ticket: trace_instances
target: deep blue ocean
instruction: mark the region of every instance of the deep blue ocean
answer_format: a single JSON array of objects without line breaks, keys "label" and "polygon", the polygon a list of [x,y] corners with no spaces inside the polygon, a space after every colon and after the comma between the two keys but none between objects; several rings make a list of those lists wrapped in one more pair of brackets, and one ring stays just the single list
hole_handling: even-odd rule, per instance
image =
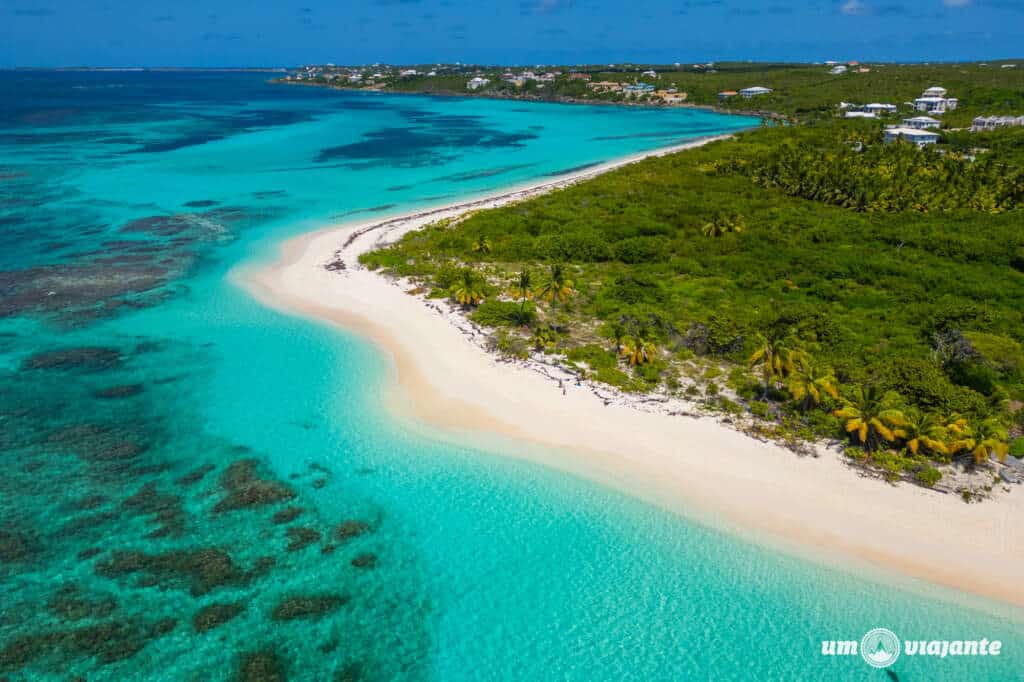
[{"label": "deep blue ocean", "polygon": [[[757,546],[588,482],[511,457],[439,442],[382,409],[381,387],[394,376],[386,358],[360,338],[260,307],[226,277],[239,263],[268,258],[282,239],[326,224],[443,203],[692,138],[751,127],[758,121],[697,111],[574,106],[336,92],[266,83],[266,73],[4,72],[0,85],[0,680],[196,680],[1012,680],[1024,670],[1024,618],[1017,612],[900,581],[880,582]],[[888,671],[874,670],[857,657],[822,657],[821,639],[856,639],[878,625],[912,639],[1001,639],[1003,655],[984,659],[901,659]]]}]

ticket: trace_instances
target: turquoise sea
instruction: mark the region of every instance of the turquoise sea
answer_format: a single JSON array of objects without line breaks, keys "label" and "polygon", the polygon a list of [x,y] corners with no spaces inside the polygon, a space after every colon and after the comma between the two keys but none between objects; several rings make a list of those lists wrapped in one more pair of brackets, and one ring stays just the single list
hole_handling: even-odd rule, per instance
[{"label": "turquoise sea", "polygon": [[[226,274],[241,262],[270,257],[281,239],[325,224],[446,202],[675,142],[757,125],[757,120],[686,110],[568,106],[346,93],[268,84],[264,73],[6,72],[0,80],[0,680],[1012,680],[1024,671],[1024,616],[1007,608],[962,605],[941,590],[905,589],[759,547],[588,482],[513,458],[444,443],[395,421],[380,408],[381,388],[393,372],[382,355],[360,338],[262,308],[231,283]],[[907,639],[1000,639],[1000,657],[943,660],[903,657],[887,670],[874,670],[858,657],[822,657],[821,640],[856,640],[873,627],[888,627]]]}]

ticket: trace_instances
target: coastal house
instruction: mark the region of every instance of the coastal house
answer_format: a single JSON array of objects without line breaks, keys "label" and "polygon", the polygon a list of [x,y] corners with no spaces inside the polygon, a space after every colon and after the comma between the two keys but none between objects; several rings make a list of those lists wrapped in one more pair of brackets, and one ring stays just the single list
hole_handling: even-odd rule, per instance
[{"label": "coastal house", "polygon": [[608,91],[613,92],[617,92],[621,91],[623,87],[621,83],[610,81],[602,81],[598,82],[593,82],[588,84],[588,87],[597,92]]},{"label": "coastal house", "polygon": [[740,90],[739,95],[746,99],[764,95],[770,94],[774,91],[769,88],[761,86],[755,86]]},{"label": "coastal house", "polygon": [[479,77],[474,77],[467,82],[467,89],[472,90],[476,90],[489,84],[490,80],[485,78]]},{"label": "coastal house", "polygon": [[642,72],[641,76],[652,78],[658,78],[658,73],[653,70],[649,70]]},{"label": "coastal house", "polygon": [[901,140],[919,147],[923,148],[929,145],[935,145],[941,136],[937,133],[926,130],[920,130],[912,128],[898,127],[893,128],[889,128],[884,131],[884,138],[886,143],[893,143]]},{"label": "coastal house", "polygon": [[902,121],[903,127],[921,130],[934,129],[940,128],[941,122],[937,119],[927,116],[916,116],[918,117],[907,118]]},{"label": "coastal house", "polygon": [[876,119],[877,115],[873,112],[861,111],[846,111],[843,118],[850,119]]},{"label": "coastal house", "polygon": [[1000,128],[1009,127],[1024,126],[1024,116],[991,116],[989,117],[977,117],[973,120],[970,130],[975,132],[984,131],[991,131]]},{"label": "coastal house", "polygon": [[840,75],[844,74],[848,71],[848,67],[844,65],[836,65],[830,69],[829,73],[832,75]]},{"label": "coastal house", "polygon": [[404,78],[405,77],[413,77],[419,75],[417,69],[404,69],[399,72],[399,76]]},{"label": "coastal house", "polygon": [[718,93],[719,100],[724,100],[738,95],[738,92],[734,91],[723,91]]},{"label": "coastal house", "polygon": [[625,86],[622,91],[630,96],[638,97],[644,95],[649,94],[654,92],[655,86],[641,82],[634,84]]},{"label": "coastal house", "polygon": [[584,73],[571,73],[567,75],[569,80],[577,80],[587,82],[591,82],[591,75]]},{"label": "coastal house", "polygon": [[868,112],[874,113],[877,115],[894,114],[898,112],[898,108],[895,104],[881,103],[872,103],[864,106],[864,110]]},{"label": "coastal house", "polygon": [[922,95],[914,101],[914,108],[919,111],[932,114],[940,114],[957,109],[959,101],[957,98],[951,98],[947,97],[947,89],[938,86],[934,86],[925,90]]}]

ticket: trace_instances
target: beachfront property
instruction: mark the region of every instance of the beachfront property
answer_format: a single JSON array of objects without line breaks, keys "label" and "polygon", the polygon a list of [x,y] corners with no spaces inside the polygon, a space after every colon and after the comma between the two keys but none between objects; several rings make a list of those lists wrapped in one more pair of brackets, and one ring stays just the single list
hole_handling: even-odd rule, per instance
[{"label": "beachfront property", "polygon": [[746,99],[764,95],[770,94],[774,91],[769,88],[761,86],[755,86],[743,89],[739,91],[739,95]]},{"label": "beachfront property", "polygon": [[623,88],[624,93],[629,96],[638,97],[644,95],[653,93],[655,90],[655,86],[641,82],[635,83],[637,84],[628,85]]},{"label": "beachfront property", "polygon": [[940,134],[925,130],[902,127],[887,128],[884,132],[884,137],[886,144],[901,141],[916,145],[921,148],[936,144],[940,138]]},{"label": "beachfront property", "polygon": [[919,130],[936,129],[941,128],[941,122],[937,119],[927,116],[917,116],[915,117],[903,119],[902,123],[904,128],[910,128]]},{"label": "beachfront property", "polygon": [[478,77],[474,77],[468,81],[466,87],[470,90],[476,90],[489,84],[490,80],[486,78]]},{"label": "beachfront property", "polygon": [[727,99],[738,95],[738,91],[723,91],[718,93],[719,100],[723,101]]},{"label": "beachfront property", "polygon": [[1011,127],[1024,126],[1024,116],[991,116],[987,117],[981,116],[973,119],[970,130],[974,132],[995,130],[1000,128]]}]

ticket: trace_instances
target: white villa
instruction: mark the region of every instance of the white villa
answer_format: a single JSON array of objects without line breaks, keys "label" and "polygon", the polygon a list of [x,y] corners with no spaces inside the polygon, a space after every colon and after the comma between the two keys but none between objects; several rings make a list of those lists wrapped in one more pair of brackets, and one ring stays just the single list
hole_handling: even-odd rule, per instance
[{"label": "white villa", "polygon": [[829,73],[832,75],[842,75],[848,71],[848,67],[844,65],[837,65],[830,69]]},{"label": "white villa", "polygon": [[956,98],[947,98],[947,89],[937,86],[932,86],[924,91],[921,97],[914,100],[914,108],[918,111],[933,114],[942,114],[948,111],[955,110],[958,106],[959,100]]},{"label": "white villa", "polygon": [[766,95],[771,93],[774,91],[769,88],[761,86],[755,86],[740,90],[739,95],[747,99],[757,96]]},{"label": "white villa", "polygon": [[844,113],[844,118],[849,119],[876,119],[877,115],[873,112],[861,111],[848,111]]},{"label": "white villa", "polygon": [[487,85],[490,81],[488,79],[480,77],[474,77],[467,82],[467,89],[472,90],[476,90]]},{"label": "white villa", "polygon": [[972,121],[971,131],[989,131],[1005,127],[1024,126],[1024,116],[991,116],[989,117],[977,117]]},{"label": "white villa", "polygon": [[895,114],[899,110],[895,104],[872,103],[866,105],[863,107],[865,111],[877,114]]},{"label": "white villa", "polygon": [[927,116],[917,116],[912,118],[902,119],[903,127],[920,130],[937,129],[941,127],[941,122],[934,118]]},{"label": "white villa", "polygon": [[937,133],[926,130],[920,130],[912,128],[898,127],[885,129],[884,134],[886,143],[893,143],[902,140],[908,143],[914,144],[921,148],[930,145],[936,144],[941,136]]}]

